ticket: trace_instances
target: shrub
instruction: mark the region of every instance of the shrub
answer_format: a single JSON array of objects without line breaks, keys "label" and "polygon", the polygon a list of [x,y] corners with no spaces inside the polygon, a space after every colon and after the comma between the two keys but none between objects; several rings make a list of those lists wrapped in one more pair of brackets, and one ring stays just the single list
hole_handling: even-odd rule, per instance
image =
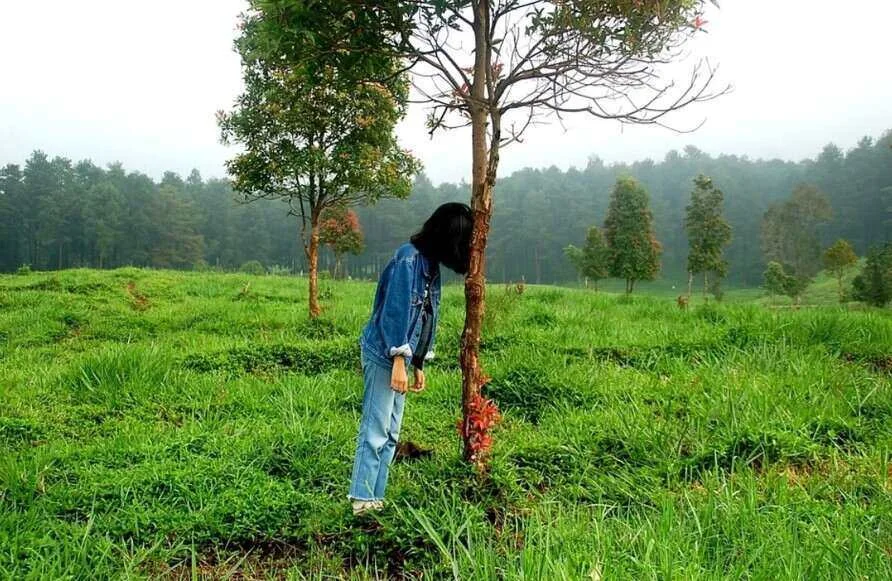
[{"label": "shrub", "polygon": [[32,269],[31,269],[30,265],[24,264],[17,269],[16,274],[19,275],[28,275],[32,273]]},{"label": "shrub", "polygon": [[240,272],[253,275],[264,275],[266,272],[266,270],[262,263],[256,260],[254,260],[243,263],[240,268]]},{"label": "shrub", "polygon": [[892,243],[888,243],[880,248],[872,248],[868,253],[866,262],[861,272],[853,281],[853,298],[858,301],[880,307],[885,306],[892,298]]}]

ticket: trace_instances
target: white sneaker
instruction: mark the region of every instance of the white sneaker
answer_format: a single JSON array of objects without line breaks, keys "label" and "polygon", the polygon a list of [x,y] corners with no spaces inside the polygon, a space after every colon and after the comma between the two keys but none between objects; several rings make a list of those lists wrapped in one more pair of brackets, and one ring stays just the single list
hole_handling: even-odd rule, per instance
[{"label": "white sneaker", "polygon": [[383,509],[384,503],[380,500],[368,501],[370,500],[354,500],[352,503],[352,509],[354,516],[357,516],[371,511],[375,511]]}]

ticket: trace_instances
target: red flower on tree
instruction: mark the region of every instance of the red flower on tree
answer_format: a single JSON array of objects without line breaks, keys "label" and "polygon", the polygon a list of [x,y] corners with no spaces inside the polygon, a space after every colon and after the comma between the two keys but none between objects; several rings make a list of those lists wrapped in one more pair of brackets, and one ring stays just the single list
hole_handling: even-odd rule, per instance
[{"label": "red flower on tree", "polygon": [[459,420],[457,426],[460,434],[467,443],[471,453],[470,460],[479,471],[483,471],[486,465],[486,461],[491,451],[493,442],[491,434],[493,428],[497,425],[501,418],[498,408],[494,402],[485,398],[479,394],[475,394],[473,398],[468,402],[468,412],[464,420]]}]

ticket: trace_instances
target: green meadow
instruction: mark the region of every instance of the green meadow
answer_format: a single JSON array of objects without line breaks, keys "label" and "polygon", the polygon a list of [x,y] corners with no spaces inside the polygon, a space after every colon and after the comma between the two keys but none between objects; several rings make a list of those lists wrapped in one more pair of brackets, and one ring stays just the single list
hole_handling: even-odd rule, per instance
[{"label": "green meadow", "polygon": [[306,281],[302,278],[121,269],[0,276],[0,577],[12,579],[380,579],[892,579],[892,312],[834,305],[835,281],[824,280],[814,293],[822,305],[793,310],[754,291],[728,291],[728,301],[677,308],[674,291],[640,296],[530,285],[522,295],[491,284],[482,352],[491,381],[486,392],[502,408],[490,473],[481,479],[462,464],[456,426],[460,403],[459,338],[463,317],[462,287],[445,287],[436,359],[429,367],[427,391],[409,396],[401,437],[406,444],[393,469],[387,509],[373,516],[353,517],[346,496],[363,393],[356,337],[370,310],[375,286],[370,282],[322,281],[323,318],[308,321]]}]

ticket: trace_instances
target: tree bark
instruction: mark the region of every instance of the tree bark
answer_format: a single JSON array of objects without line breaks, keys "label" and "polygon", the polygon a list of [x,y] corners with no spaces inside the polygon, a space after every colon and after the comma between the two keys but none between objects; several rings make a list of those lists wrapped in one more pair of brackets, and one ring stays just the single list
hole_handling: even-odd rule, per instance
[{"label": "tree bark", "polygon": [[689,271],[688,284],[688,290],[687,294],[689,299],[691,298],[692,294],[693,277],[694,275],[692,271]]},{"label": "tree bark", "polygon": [[[479,360],[479,348],[485,305],[485,251],[492,212],[492,187],[497,172],[499,138],[498,115],[486,106],[486,80],[489,63],[488,27],[490,6],[488,2],[479,2],[475,8],[474,22],[475,42],[474,78],[470,92],[470,111],[472,131],[472,180],[471,207],[473,215],[473,227],[471,239],[469,268],[465,280],[466,313],[461,342],[460,362],[462,370],[462,431],[464,460],[474,462],[474,451],[470,445],[469,404],[479,396],[482,387],[486,382]],[[493,119],[492,150],[487,149],[487,116]]]},{"label": "tree bark", "polygon": [[309,266],[309,314],[311,318],[317,318],[321,313],[321,309],[318,300],[318,260],[319,238],[319,212],[313,211],[311,217],[311,227],[309,243],[307,249],[307,255]]}]

